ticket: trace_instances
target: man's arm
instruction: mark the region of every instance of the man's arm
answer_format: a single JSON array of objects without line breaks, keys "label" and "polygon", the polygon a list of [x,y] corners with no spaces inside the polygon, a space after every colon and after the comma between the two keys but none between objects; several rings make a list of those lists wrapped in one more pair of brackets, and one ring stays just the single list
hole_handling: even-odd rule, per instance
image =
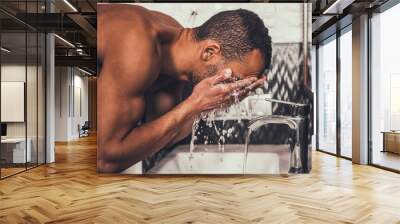
[{"label": "man's arm", "polygon": [[[192,126],[196,116],[192,116],[191,118],[187,119],[184,123],[180,128],[179,132],[175,137],[167,146],[171,146],[177,143],[181,140],[186,137],[190,134],[192,130]],[[240,92],[239,96],[238,96],[240,101],[247,97],[250,91],[252,91],[264,85],[264,81],[266,80],[266,76],[262,76],[261,78],[256,81],[246,88],[241,91]],[[233,103],[234,99],[233,96],[231,99],[226,101],[226,106],[227,106]],[[219,106],[223,107],[223,104]]]},{"label": "man's arm", "polygon": [[[190,125],[191,119],[202,111],[215,108],[230,99],[230,94],[235,90],[239,90],[253,83],[257,79],[251,78],[228,84],[217,84],[228,78],[224,74],[205,79],[198,84],[189,98],[162,116],[152,121],[139,126],[138,123],[143,116],[146,103],[143,96],[143,92],[156,78],[155,74],[159,73],[157,66],[160,62],[154,42],[150,41],[153,37],[145,36],[146,30],[145,26],[142,31],[131,34],[115,35],[107,40],[114,45],[102,50],[104,60],[102,70],[99,76],[98,83],[98,169],[103,172],[119,172],[155,153],[172,141],[177,138],[182,127]],[[137,35],[139,33],[144,35]]]},{"label": "man's arm", "polygon": [[[101,158],[99,158],[99,167],[102,171],[109,172],[114,172],[121,171],[153,154],[158,151],[170,142],[179,132],[179,126],[192,116],[198,112],[190,104],[190,102],[187,101],[182,103],[169,112],[154,121],[143,124],[144,125],[133,127],[130,131],[129,129],[124,137],[119,134],[120,131],[115,129],[107,130],[107,138],[103,140],[99,141],[99,148],[103,149],[101,153]],[[138,116],[131,121],[137,120]],[[119,123],[118,119],[113,122]],[[121,126],[121,130],[126,129]],[[102,129],[101,125],[98,129]]]},{"label": "man's arm", "polygon": [[[106,172],[118,172],[142,160],[158,151],[172,141],[180,139],[187,135],[186,131],[188,130],[194,120],[191,120],[202,111],[214,108],[218,106],[218,102],[223,102],[225,98],[226,92],[230,92],[234,89],[250,84],[253,80],[244,80],[239,84],[227,84],[225,88],[212,85],[212,79],[202,80],[206,85],[202,86],[209,86],[207,90],[200,89],[196,91],[186,100],[162,116],[152,121],[139,126],[135,126],[128,128],[129,123],[137,123],[143,113],[144,104],[141,97],[136,97],[132,100],[136,110],[130,112],[121,107],[124,102],[115,99],[107,101],[108,106],[99,108],[99,118],[103,118],[107,117],[107,119],[99,119],[99,156],[98,165],[100,170]],[[114,113],[111,117],[107,115],[107,110]],[[130,115],[132,119],[123,119]],[[123,109],[118,111],[112,108]],[[199,96],[198,92],[203,92]]]},{"label": "man's arm", "polygon": [[[255,80],[243,80],[239,83],[233,84],[227,84],[222,87],[213,85],[214,77],[202,81],[189,98],[162,116],[152,121],[139,126],[131,126],[129,129],[129,124],[137,123],[143,113],[144,104],[141,97],[136,97],[131,101],[135,109],[131,111],[124,109],[123,100],[107,100],[107,106],[103,107],[99,107],[99,124],[99,156],[98,165],[100,170],[106,172],[118,172],[142,160],[158,151],[172,141],[180,139],[187,135],[186,131],[188,130],[194,120],[191,120],[202,111],[214,108],[218,106],[220,102],[224,102],[227,92],[231,93],[233,89],[238,89],[248,85]],[[110,112],[113,114],[106,115]]]}]

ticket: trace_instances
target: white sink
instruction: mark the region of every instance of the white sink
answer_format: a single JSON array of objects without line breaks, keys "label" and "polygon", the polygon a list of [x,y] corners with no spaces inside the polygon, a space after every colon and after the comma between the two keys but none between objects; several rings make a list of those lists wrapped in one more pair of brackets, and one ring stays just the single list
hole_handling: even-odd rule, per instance
[{"label": "white sink", "polygon": [[[191,157],[189,150],[189,145],[179,145],[164,158],[160,161],[150,170],[146,173],[153,174],[243,174],[244,150],[244,145],[225,145],[224,152],[221,152],[217,145],[196,145]],[[277,174],[288,173],[289,165],[289,160],[288,145],[250,145],[245,174]]]}]

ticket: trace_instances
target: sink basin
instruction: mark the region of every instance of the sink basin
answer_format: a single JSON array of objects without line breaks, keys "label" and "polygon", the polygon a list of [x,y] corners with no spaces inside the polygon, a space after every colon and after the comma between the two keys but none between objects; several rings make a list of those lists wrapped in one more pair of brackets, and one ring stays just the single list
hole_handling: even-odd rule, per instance
[{"label": "sink basin", "polygon": [[[244,145],[233,144],[224,146],[224,152],[221,152],[218,145],[195,145],[195,149],[191,156],[189,149],[189,145],[179,145],[153,167],[146,173],[153,174],[243,174],[244,150]],[[289,156],[288,145],[250,145],[245,174],[287,174],[289,169]]]}]

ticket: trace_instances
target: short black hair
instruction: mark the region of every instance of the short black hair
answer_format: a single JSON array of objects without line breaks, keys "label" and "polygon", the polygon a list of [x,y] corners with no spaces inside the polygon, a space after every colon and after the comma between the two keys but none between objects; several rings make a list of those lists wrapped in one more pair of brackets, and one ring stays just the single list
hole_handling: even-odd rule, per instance
[{"label": "short black hair", "polygon": [[265,69],[269,69],[271,62],[271,38],[268,29],[260,17],[253,12],[243,9],[233,10],[220,12],[212,17],[199,27],[194,28],[194,35],[196,40],[199,41],[206,39],[212,39],[220,43],[222,55],[228,60],[233,59],[237,59],[241,60],[244,55],[257,48],[261,53],[264,59]]}]

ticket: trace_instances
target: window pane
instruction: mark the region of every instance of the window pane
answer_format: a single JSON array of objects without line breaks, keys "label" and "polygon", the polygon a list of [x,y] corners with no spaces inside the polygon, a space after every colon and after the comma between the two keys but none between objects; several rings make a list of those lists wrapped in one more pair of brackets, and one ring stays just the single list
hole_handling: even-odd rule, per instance
[{"label": "window pane", "polygon": [[392,8],[380,14],[375,15],[372,19],[372,56],[371,54],[372,61],[371,94],[372,148],[372,163],[387,167],[394,169],[400,170],[400,113],[399,109],[400,83],[400,69],[398,57],[398,52],[400,52],[400,45],[397,43],[400,38],[400,33],[393,27],[398,27],[398,21],[400,21],[400,3]]},{"label": "window pane", "polygon": [[336,153],[336,41],[335,39],[323,45],[318,48],[318,108],[318,144],[319,149],[332,153]]},{"label": "window pane", "polygon": [[340,76],[340,110],[341,132],[341,155],[351,158],[352,156],[352,34],[351,30],[343,34],[340,38],[340,70],[341,68]]}]

